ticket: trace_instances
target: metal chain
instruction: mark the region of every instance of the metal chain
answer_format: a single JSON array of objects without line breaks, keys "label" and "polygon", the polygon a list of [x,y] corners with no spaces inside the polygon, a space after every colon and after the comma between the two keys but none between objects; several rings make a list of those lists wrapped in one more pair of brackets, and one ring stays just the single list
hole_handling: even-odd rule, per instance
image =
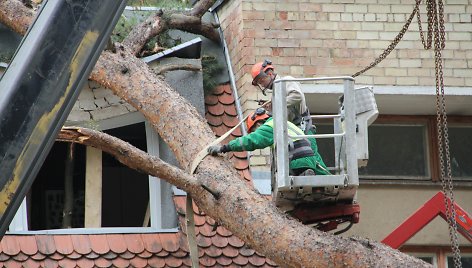
[{"label": "metal chain", "polygon": [[[449,228],[449,233],[454,261],[454,266],[457,268],[462,267],[457,232],[456,211],[454,205],[455,200],[453,189],[452,172],[450,158],[449,141],[447,121],[446,106],[444,95],[443,62],[441,50],[445,48],[444,6],[443,0],[426,0],[427,22],[427,37],[424,36],[419,8],[422,0],[416,0],[415,7],[404,26],[389,46],[383,52],[380,56],[375,59],[372,63],[362,70],[351,76],[356,77],[361,74],[372,68],[385,59],[400,41],[407,30],[415,14],[417,15],[418,25],[421,42],[426,50],[431,49],[433,41],[433,32],[434,34],[435,68],[436,84],[436,98],[437,118],[438,140],[440,167],[440,178],[445,198],[445,204],[446,216]],[[445,170],[445,164],[447,171],[447,176]]]},{"label": "metal chain", "polygon": [[352,77],[356,77],[361,74],[374,67],[389,55],[391,52],[401,40],[405,33],[408,29],[411,23],[411,22],[415,15],[419,10],[419,6],[421,2],[421,0],[416,0],[415,8],[414,9],[410,15],[407,21],[403,26],[401,30],[394,39],[384,51],[369,65],[360,71],[359,71],[352,75]]},{"label": "metal chain", "polygon": [[[457,232],[456,211],[454,206],[455,200],[453,189],[452,172],[450,158],[450,154],[446,107],[444,92],[443,61],[441,52],[445,45],[444,9],[443,0],[438,0],[437,5],[435,0],[427,0],[428,20],[428,40],[426,44],[423,37],[422,42],[426,49],[431,46],[429,38],[432,36],[431,30],[434,31],[435,68],[436,80],[436,104],[437,118],[438,142],[440,165],[440,177],[443,191],[445,196],[444,200],[447,220],[449,229],[449,234],[451,242],[451,248],[453,255],[454,267],[458,268],[462,266],[458,238]],[[445,170],[447,170],[447,175]]]}]

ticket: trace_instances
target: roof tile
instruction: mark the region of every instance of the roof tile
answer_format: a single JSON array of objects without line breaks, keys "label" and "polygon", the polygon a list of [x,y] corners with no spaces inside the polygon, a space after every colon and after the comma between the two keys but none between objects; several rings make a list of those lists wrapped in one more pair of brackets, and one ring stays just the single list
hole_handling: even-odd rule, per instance
[{"label": "roof tile", "polygon": [[[31,255],[31,258],[37,261],[41,261],[45,259],[46,257],[45,255],[39,252],[35,253],[37,254]],[[1,257],[0,259],[1,261]]]},{"label": "roof tile", "polygon": [[2,262],[10,259],[11,257],[8,255],[2,252],[1,254],[0,252],[0,262]]},{"label": "roof tile", "polygon": [[199,262],[202,266],[206,267],[210,267],[215,265],[216,263],[216,259],[210,257],[206,255],[203,255],[205,256],[199,258]]},{"label": "roof tile", "polygon": [[226,237],[215,236],[211,237],[212,244],[220,248],[226,247],[228,244],[228,239]]},{"label": "roof tile", "polygon": [[209,113],[214,116],[220,116],[224,114],[225,112],[225,108],[223,104],[219,103],[217,104],[212,106],[208,106],[207,109],[208,113]]},{"label": "roof tile", "polygon": [[37,253],[39,251],[38,250],[35,237],[31,235],[27,235],[23,236],[17,236],[16,238],[18,242],[22,252],[28,255],[32,255]]},{"label": "roof tile", "polygon": [[216,230],[214,230],[213,226],[209,225],[210,224],[205,224],[198,228],[200,234],[207,237],[211,237],[215,235],[216,234]]},{"label": "roof tile", "polygon": [[225,113],[229,115],[236,116],[237,116],[237,112],[235,106],[233,105],[225,105],[223,106],[224,112]]},{"label": "roof tile", "polygon": [[94,267],[94,261],[86,258],[82,258],[77,260],[77,266],[81,268],[90,268]]},{"label": "roof tile", "polygon": [[5,265],[4,266],[4,267],[15,268],[21,268],[22,266],[21,262],[16,261],[16,260],[11,259],[7,261],[1,266]]},{"label": "roof tile", "polygon": [[137,255],[128,251],[127,251],[125,252],[121,254],[120,253],[120,257],[127,259],[131,259],[135,257]]},{"label": "roof tile", "polygon": [[223,254],[223,250],[222,249],[215,246],[211,246],[205,249],[205,254],[211,257],[218,257],[222,255]]},{"label": "roof tile", "polygon": [[141,234],[127,234],[124,239],[129,251],[135,254],[136,254],[140,253],[144,251],[144,245],[142,239]]},{"label": "roof tile", "polygon": [[235,102],[233,97],[231,93],[229,93],[231,94],[225,93],[219,96],[218,97],[219,102],[220,102],[225,105],[234,105],[234,101]]},{"label": "roof tile", "polygon": [[224,237],[227,237],[232,236],[232,233],[228,230],[222,226],[218,226],[217,231],[218,234]]},{"label": "roof tile", "polygon": [[109,247],[106,235],[100,234],[98,235],[89,235],[90,244],[93,251],[98,254],[103,254],[107,253],[110,249],[110,247]]},{"label": "roof tile", "polygon": [[232,94],[232,89],[230,85],[228,84],[226,84],[221,86],[224,86],[224,91],[228,94]]},{"label": "roof tile", "polygon": [[92,259],[96,259],[100,257],[100,255],[92,251],[93,252],[88,253],[90,254],[85,255],[86,258]]},{"label": "roof tile", "polygon": [[104,258],[99,258],[94,261],[95,265],[96,266],[101,268],[105,268],[113,266],[112,265],[112,261],[110,260],[108,260]]},{"label": "roof tile", "polygon": [[118,257],[119,256],[115,253],[111,251],[109,251],[109,252],[103,255],[100,256],[106,259],[111,260],[112,260]]},{"label": "roof tile", "polygon": [[255,251],[253,249],[249,248],[246,246],[239,249],[240,253],[240,254],[244,256],[249,257],[255,254]]},{"label": "roof tile", "polygon": [[163,233],[159,235],[162,243],[163,249],[169,252],[176,252],[179,248],[179,239],[178,234],[168,233]]},{"label": "roof tile", "polygon": [[69,258],[65,258],[61,260],[58,263],[61,268],[75,268],[77,264],[78,263],[74,260],[68,259]]},{"label": "roof tile", "polygon": [[74,249],[70,235],[54,235],[53,237],[56,245],[56,249],[58,253],[65,255],[71,254],[74,250]]},{"label": "roof tile", "polygon": [[60,260],[64,258],[64,255],[61,254],[57,252],[49,256],[48,257],[48,258],[59,261]]},{"label": "roof tile", "polygon": [[166,264],[165,258],[155,256],[149,259],[148,260],[148,264],[152,267],[158,267],[160,268],[165,266]]},{"label": "roof tile", "polygon": [[72,254],[67,255],[67,258],[72,259],[78,259],[82,257],[82,255],[74,251],[75,252],[70,253]]},{"label": "roof tile", "polygon": [[29,256],[21,252],[20,251],[17,255],[13,255],[12,258],[17,261],[22,262],[28,259],[29,257]]},{"label": "roof tile", "polygon": [[1,244],[2,249],[3,253],[4,253],[11,256],[15,255],[19,253],[21,248],[17,240],[16,241],[16,236],[4,236],[1,240],[0,244]]},{"label": "roof tile", "polygon": [[210,238],[202,235],[200,235],[196,237],[196,241],[198,246],[204,248],[205,248],[209,247],[212,243]]},{"label": "roof tile", "polygon": [[270,259],[268,258],[266,258],[266,263],[271,266],[275,267],[278,266],[277,264]]},{"label": "roof tile", "polygon": [[161,251],[162,249],[162,243],[160,239],[160,235],[158,234],[142,234],[143,242],[147,250],[152,253],[156,253]]},{"label": "roof tile", "polygon": [[225,88],[229,86],[230,85],[225,84],[223,85],[219,85],[214,88],[212,92],[214,96],[215,95],[220,95],[224,93],[225,92]]},{"label": "roof tile", "polygon": [[232,259],[235,264],[242,266],[246,266],[248,263],[248,258],[241,255],[238,255],[238,256]]},{"label": "roof tile", "polygon": [[165,257],[171,254],[169,253],[171,252],[165,251],[167,250],[163,250],[157,253],[155,253],[155,256],[160,257]]},{"label": "roof tile", "polygon": [[130,267],[139,268],[146,267],[148,263],[148,261],[147,260],[142,258],[137,257],[130,260]]},{"label": "roof tile", "polygon": [[127,246],[126,242],[125,242],[123,234],[107,234],[106,237],[107,238],[110,249],[112,251],[115,253],[120,254],[124,252],[128,249]]},{"label": "roof tile", "polygon": [[216,127],[221,125],[223,124],[222,117],[220,116],[214,116],[210,114],[207,114],[206,119],[209,125],[213,126],[211,127]]},{"label": "roof tile", "polygon": [[216,258],[216,260],[220,265],[227,266],[231,264],[232,264],[232,259],[224,256],[220,256],[219,258]]},{"label": "roof tile", "polygon": [[178,258],[182,258],[187,256],[189,255],[188,252],[180,249],[179,250],[171,254],[173,256]]},{"label": "roof tile", "polygon": [[39,268],[40,266],[40,262],[30,259],[29,259],[22,263],[22,264],[24,268]]},{"label": "roof tile", "polygon": [[229,245],[227,247],[223,248],[223,250],[222,254],[227,257],[234,258],[238,256],[239,254],[239,250]]},{"label": "roof tile", "polygon": [[209,94],[205,96],[204,101],[206,106],[213,105],[217,104],[219,101],[219,99],[217,95]]},{"label": "roof tile", "polygon": [[46,267],[58,267],[58,263],[57,261],[46,258],[47,259],[43,260],[43,266]]},{"label": "roof tile", "polygon": [[177,258],[173,256],[170,256],[165,259],[167,265],[171,267],[180,267],[182,264],[182,260],[181,258]]},{"label": "roof tile", "polygon": [[265,264],[265,258],[259,256],[255,254],[253,256],[249,258],[249,262],[255,266],[261,266]]},{"label": "roof tile", "polygon": [[74,249],[77,253],[85,255],[91,252],[91,249],[89,237],[88,235],[74,235],[72,236],[71,237],[72,243],[74,247]]},{"label": "roof tile", "polygon": [[228,236],[228,241],[230,245],[234,247],[239,248],[243,247],[245,245],[244,241],[243,241],[236,236],[234,235],[229,237]]},{"label": "roof tile", "polygon": [[150,252],[146,250],[138,254],[139,257],[143,259],[147,259],[153,256],[153,253]]},{"label": "roof tile", "polygon": [[119,268],[125,268],[130,266],[130,260],[125,259],[118,257],[117,258],[112,260],[113,265]]},{"label": "roof tile", "polygon": [[56,252],[56,249],[53,236],[47,235],[36,235],[36,241],[39,252],[40,252],[45,255],[50,255]]}]

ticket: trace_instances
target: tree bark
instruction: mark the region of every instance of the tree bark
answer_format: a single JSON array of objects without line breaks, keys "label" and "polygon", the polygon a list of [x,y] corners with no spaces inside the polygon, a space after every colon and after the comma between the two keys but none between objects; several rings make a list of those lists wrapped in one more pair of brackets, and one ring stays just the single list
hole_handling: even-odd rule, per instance
[{"label": "tree bark", "polygon": [[[124,146],[116,138],[112,139],[104,134],[96,135],[91,130],[77,129],[76,134],[81,136],[75,139],[113,154],[125,164],[149,174],[162,178],[191,194],[197,204],[202,210],[255,249],[284,267],[431,267],[422,261],[392,249],[380,243],[360,238],[345,238],[328,234],[308,227],[282,213],[271,203],[240,179],[239,175],[228,161],[220,157],[206,157],[198,167],[195,175],[190,175],[134,148]],[[172,150],[181,166],[188,170],[193,160],[200,150],[214,140],[214,135],[205,121],[191,105],[162,80],[156,77],[146,64],[134,56],[136,50],[118,44],[116,53],[103,52],[89,78],[112,90],[141,112]],[[1,0],[0,5],[0,20],[12,16],[5,3],[14,0]],[[220,194],[218,199],[202,187],[202,184]]]}]

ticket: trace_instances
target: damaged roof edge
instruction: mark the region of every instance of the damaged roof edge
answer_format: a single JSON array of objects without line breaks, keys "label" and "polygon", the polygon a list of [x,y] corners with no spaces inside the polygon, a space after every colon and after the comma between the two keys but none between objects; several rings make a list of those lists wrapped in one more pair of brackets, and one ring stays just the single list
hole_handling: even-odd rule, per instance
[{"label": "damaged roof edge", "polygon": [[142,58],[144,62],[149,63],[161,58],[171,56],[182,58],[200,58],[201,54],[201,49],[202,38],[198,37],[191,40],[178,45],[147,57]]}]

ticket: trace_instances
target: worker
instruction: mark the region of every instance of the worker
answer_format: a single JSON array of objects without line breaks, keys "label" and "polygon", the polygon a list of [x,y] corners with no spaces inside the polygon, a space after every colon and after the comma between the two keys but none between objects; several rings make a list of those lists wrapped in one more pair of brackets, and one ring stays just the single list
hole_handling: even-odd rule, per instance
[{"label": "worker", "polygon": [[[208,153],[215,156],[219,153],[224,153],[232,151],[253,151],[257,149],[262,149],[274,145],[274,138],[273,121],[272,117],[268,114],[264,108],[259,108],[248,117],[246,123],[249,134],[235,139],[224,145],[216,145],[208,147]],[[289,150],[289,162],[290,175],[297,176],[325,175],[330,174],[317,151],[313,151],[309,140],[297,138],[290,141]],[[303,135],[303,131],[298,127],[292,123],[288,121],[288,131],[290,136]]]},{"label": "worker", "polygon": [[[305,134],[310,135],[316,134],[316,128],[313,124],[309,110],[306,104],[305,97],[301,89],[300,83],[293,81],[287,81],[286,84],[287,119],[302,129]],[[267,59],[262,62],[259,62],[253,65],[251,71],[251,75],[253,79],[252,84],[260,88],[263,94],[266,95],[266,91],[272,91],[274,86],[274,80],[276,79],[277,75],[271,61]],[[317,143],[315,138],[310,138],[312,150],[316,153],[318,150]],[[316,154],[317,160],[325,166],[321,157],[319,154]],[[281,78],[294,79],[290,76],[285,76]]]},{"label": "worker", "polygon": [[[312,122],[309,110],[306,104],[305,97],[301,90],[300,83],[293,81],[286,81],[287,120],[300,127],[306,135],[312,128]],[[251,67],[252,85],[259,87],[264,95],[266,95],[266,91],[272,92],[274,86],[274,82],[277,77],[277,75],[271,61],[267,59],[262,62],[258,62]],[[285,76],[286,79],[294,79],[290,76]]]}]

